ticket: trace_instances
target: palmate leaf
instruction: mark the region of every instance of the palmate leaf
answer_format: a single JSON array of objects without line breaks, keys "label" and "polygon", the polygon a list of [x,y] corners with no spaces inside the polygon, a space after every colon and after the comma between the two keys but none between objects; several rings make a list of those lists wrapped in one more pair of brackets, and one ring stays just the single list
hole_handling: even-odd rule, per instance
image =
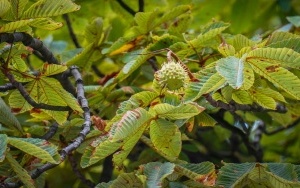
[{"label": "palmate leaf", "polygon": [[22,15],[23,11],[25,7],[28,2],[28,0],[10,0],[11,4],[11,8],[15,19],[19,19]]},{"label": "palmate leaf", "polygon": [[250,173],[255,167],[255,163],[248,163],[236,164],[230,163],[232,164],[225,164],[220,170],[218,174],[218,176],[216,184],[220,186],[224,186],[224,188],[234,188],[234,186],[240,182],[245,178],[247,177],[248,173]]},{"label": "palmate leaf", "polygon": [[40,71],[43,77],[44,76],[50,76],[61,73],[68,69],[69,68],[65,65],[61,65],[53,64],[44,63]]},{"label": "palmate leaf", "polygon": [[142,126],[138,131],[131,135],[122,142],[121,150],[117,152],[113,155],[113,161],[116,166],[121,167],[124,161],[131,151],[138,141],[142,135],[144,131],[146,128],[146,126]]},{"label": "palmate leaf", "polygon": [[11,111],[11,110],[6,104],[0,96],[0,120],[1,124],[7,127],[12,128],[16,130],[21,134],[23,134],[23,130],[18,120],[15,116]]},{"label": "palmate leaf", "polygon": [[289,94],[296,99],[300,99],[300,82],[299,78],[292,73],[276,64],[257,61],[251,60],[252,61],[248,61],[251,66],[255,72],[263,77],[272,83],[277,87],[283,90]]},{"label": "palmate leaf", "polygon": [[109,187],[110,188],[135,188],[144,187],[142,181],[136,176],[134,172],[130,172],[132,173],[123,173],[118,176],[117,179],[114,180]]},{"label": "palmate leaf", "polygon": [[123,102],[119,105],[119,109],[117,110],[117,114],[122,114],[130,110],[137,109],[135,108],[142,107],[147,107],[154,99],[158,97],[159,94],[155,92],[149,91],[144,91],[137,93],[131,96],[129,100]]},{"label": "palmate leaf", "polygon": [[122,143],[116,142],[112,142],[106,138],[108,140],[100,139],[101,140],[99,144],[95,146],[91,146],[94,144],[92,144],[86,148],[83,154],[81,159],[80,164],[82,168],[85,168],[92,165],[108,156],[113,153],[122,146]]},{"label": "palmate leaf", "polygon": [[243,48],[247,47],[251,47],[255,45],[256,43],[253,41],[249,39],[243,35],[239,34],[238,34],[233,37],[225,41],[228,43],[232,45],[236,51],[237,52],[241,50]]},{"label": "palmate leaf", "polygon": [[0,134],[0,162],[3,162],[4,161],[7,147],[8,138],[6,134]]},{"label": "palmate leaf", "polygon": [[300,69],[300,53],[294,51],[294,50],[287,48],[259,48],[252,51],[247,54],[246,61],[251,61],[255,60],[256,61],[260,61],[277,64],[281,64],[283,66],[287,66],[293,68]]},{"label": "palmate leaf", "polygon": [[181,5],[177,6],[168,12],[167,12],[160,18],[153,21],[155,21],[154,25],[156,26],[160,25],[165,22],[170,21],[178,17],[179,16],[184,14],[191,10],[192,7],[189,5]]},{"label": "palmate leaf", "polygon": [[266,46],[273,48],[289,48],[299,53],[300,51],[300,37],[296,38],[290,38],[276,42],[272,43]]},{"label": "palmate leaf", "polygon": [[253,102],[253,101],[250,96],[248,92],[243,90],[233,90],[232,93],[232,99],[236,102],[240,104],[252,104]]},{"label": "palmate leaf", "polygon": [[137,109],[132,110],[125,113],[119,122],[115,123],[112,128],[113,130],[112,141],[115,141],[122,140],[128,137],[136,132],[149,124],[149,119],[150,121],[152,117],[145,109],[141,108],[137,108]]},{"label": "palmate leaf", "polygon": [[34,182],[33,180],[27,171],[23,168],[22,167],[19,162],[15,160],[13,156],[9,153],[8,152],[6,158],[13,170],[24,184],[26,187],[30,187],[31,188],[36,187],[34,186]]},{"label": "palmate leaf", "polygon": [[21,17],[22,18],[36,18],[47,17],[58,16],[67,13],[79,10],[81,8],[70,0],[58,0],[54,1],[50,0],[39,0],[28,8],[23,14]]},{"label": "palmate leaf", "polygon": [[192,103],[187,103],[179,105],[180,106],[175,106],[165,103],[155,105],[150,111],[153,115],[157,115],[160,118],[166,118],[172,120],[183,119],[187,119],[197,115],[203,111],[205,110],[205,108],[198,105],[199,104],[194,103],[190,102]]},{"label": "palmate leaf", "polygon": [[153,21],[157,16],[159,12],[157,11],[153,11],[151,12],[139,12],[136,14],[135,15],[134,19],[137,25],[138,25],[138,29],[140,33],[141,34],[145,34],[149,31],[155,26]]},{"label": "palmate leaf", "polygon": [[147,164],[142,166],[143,172],[144,174],[147,178],[146,183],[147,187],[156,188],[160,188],[162,185],[163,180],[169,175],[173,173],[174,172],[175,164],[169,163],[170,162],[165,163],[155,162],[151,162]]},{"label": "palmate leaf", "polygon": [[274,187],[278,188],[293,187],[300,187],[299,181],[295,181],[297,177],[296,173],[297,173],[298,166],[290,164],[282,163],[270,163],[262,164],[248,163],[238,164],[226,163],[220,170],[217,182],[217,185],[222,186],[225,188],[230,187],[235,188],[247,186],[250,187]]},{"label": "palmate leaf", "polygon": [[244,58],[239,59],[233,56],[228,56],[230,57],[223,58],[217,61],[216,65],[216,69],[226,80],[229,84],[229,85],[235,89],[243,88],[246,90],[250,88],[253,85],[254,81],[254,74],[250,66],[245,65]]},{"label": "palmate leaf", "polygon": [[[275,31],[277,32],[273,32],[271,36],[267,39],[267,44],[265,45],[269,46],[274,44],[275,46],[276,44],[276,43],[284,41],[291,39],[295,39],[299,38],[299,35],[290,33],[288,32],[281,32]],[[286,46],[281,46],[281,48],[285,47]],[[288,48],[290,48],[289,46]]]},{"label": "palmate leaf", "polygon": [[8,140],[8,144],[13,146],[19,149],[28,154],[51,163],[58,163],[58,156],[57,146],[56,146],[45,140],[40,139],[36,138],[15,138],[9,137]]},{"label": "palmate leaf", "polygon": [[55,30],[63,26],[64,25],[60,22],[56,22],[53,20],[49,18],[38,18],[34,19],[31,23],[30,21],[29,25],[30,26],[46,30]]},{"label": "palmate leaf", "polygon": [[266,95],[258,90],[252,89],[250,89],[249,92],[248,92],[250,96],[253,100],[255,102],[261,106],[268,109],[272,109],[275,110],[276,108],[276,101],[271,97],[267,95]]},{"label": "palmate leaf", "polygon": [[89,70],[91,65],[91,61],[90,60],[92,56],[95,51],[93,48],[94,48],[94,43],[90,43],[89,45],[84,48],[84,49],[73,58],[66,62],[66,63],[68,66],[75,65],[79,67],[83,68],[87,70]]},{"label": "palmate leaf", "polygon": [[[32,98],[34,100],[38,103],[43,103],[56,106],[68,106],[72,108],[74,110],[79,112],[83,112],[76,100],[72,95],[63,89],[61,85],[56,79],[48,77],[40,77],[36,79],[27,84],[26,84],[25,88]],[[19,113],[32,109],[26,100],[22,97],[20,97],[20,95],[19,91],[13,91],[9,98],[9,102],[12,108],[19,109]],[[15,97],[19,97],[24,99],[18,99]],[[22,101],[21,103],[19,102]]]},{"label": "palmate leaf", "polygon": [[197,48],[205,46],[205,42],[206,42],[212,39],[217,36],[223,31],[227,28],[228,28],[230,24],[222,22],[212,22],[203,27],[201,31],[201,34],[194,39],[188,42],[192,47]]},{"label": "palmate leaf", "polygon": [[10,8],[10,2],[9,4],[8,0],[1,0],[0,3],[0,17],[2,17]]},{"label": "palmate leaf", "polygon": [[178,128],[177,125],[171,122],[167,121],[163,119],[157,119],[152,121],[151,120],[150,131],[150,137],[153,144],[156,149],[163,153],[170,158],[176,159],[179,155],[181,151],[182,142],[181,141],[181,133]]},{"label": "palmate leaf", "polygon": [[214,67],[212,68],[202,70],[196,74],[195,73],[195,78],[200,81],[190,82],[188,85],[185,92],[184,100],[187,101],[193,101],[197,99],[202,95],[213,91],[217,89],[223,85],[226,82],[224,78],[218,73],[216,73],[216,71]]},{"label": "palmate leaf", "polygon": [[11,22],[1,25],[0,26],[0,33],[8,32],[11,31],[15,31],[15,30],[28,25],[29,23],[33,22],[33,19],[25,19],[23,20]]},{"label": "palmate leaf", "polygon": [[199,182],[201,182],[203,185],[210,186],[214,185],[217,175],[216,176],[215,168],[214,164],[210,162],[201,162],[203,163],[196,164],[192,164],[192,163],[176,165],[175,169],[178,173],[187,177],[192,180]]}]

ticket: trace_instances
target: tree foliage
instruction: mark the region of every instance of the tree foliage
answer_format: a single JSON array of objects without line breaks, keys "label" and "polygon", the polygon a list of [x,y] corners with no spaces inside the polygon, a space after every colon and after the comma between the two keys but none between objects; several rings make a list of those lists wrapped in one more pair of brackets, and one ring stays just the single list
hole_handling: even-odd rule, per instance
[{"label": "tree foliage", "polygon": [[0,147],[0,187],[96,187],[100,188],[113,187],[273,187],[300,187],[299,145],[300,71],[299,3],[295,1],[245,0],[231,0],[227,2],[219,0],[205,1],[126,1],[38,0],[1,0],[0,5]]}]

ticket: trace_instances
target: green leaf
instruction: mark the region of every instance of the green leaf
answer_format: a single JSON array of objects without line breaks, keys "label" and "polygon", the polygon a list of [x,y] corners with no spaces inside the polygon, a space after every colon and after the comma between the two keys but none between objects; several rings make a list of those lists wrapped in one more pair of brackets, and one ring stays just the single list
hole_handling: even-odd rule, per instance
[{"label": "green leaf", "polygon": [[[277,45],[275,44],[281,42],[291,39],[299,39],[299,35],[298,35],[291,33],[287,32],[283,32],[275,31],[277,32],[273,32],[271,36],[268,38],[267,42],[267,46],[274,45],[272,44]],[[285,47],[286,46],[281,46],[281,48]],[[290,48],[292,47],[287,47]]]},{"label": "green leaf", "polygon": [[295,182],[296,176],[297,178],[296,171],[296,167],[295,165],[280,163],[261,164],[249,163],[236,164],[230,163],[226,163],[220,170],[219,175],[217,181],[217,185],[227,187],[231,187],[235,188],[242,187],[300,187],[300,182]]},{"label": "green leaf", "polygon": [[187,177],[195,181],[203,183],[205,185],[210,185],[210,186],[214,185],[214,183],[216,176],[215,171],[215,167],[213,163],[209,162],[201,162],[203,163],[195,164],[191,163],[183,164],[176,165],[175,169],[178,173]]},{"label": "green leaf", "polygon": [[203,27],[201,31],[201,34],[194,39],[188,42],[193,48],[197,48],[205,46],[205,42],[206,42],[212,39],[217,36],[223,31],[227,28],[228,28],[230,24],[222,22],[212,22],[214,23],[210,23]]},{"label": "green leaf", "polygon": [[213,91],[218,89],[227,82],[225,80],[219,73],[216,73],[215,68],[209,68],[211,69],[206,69],[201,71],[195,75],[196,79],[200,81],[190,82],[186,90],[186,94],[184,97],[186,102],[187,101],[193,101],[197,99],[202,95]]},{"label": "green leaf", "polygon": [[214,126],[216,123],[217,125],[217,121],[213,119],[210,115],[204,112],[201,112],[200,114],[196,116],[196,119],[199,126]]},{"label": "green leaf", "polygon": [[130,172],[132,173],[123,173],[118,176],[117,179],[115,179],[109,187],[112,188],[135,188],[144,187],[143,184],[140,179],[136,176],[134,172]]},{"label": "green leaf", "polygon": [[46,17],[57,16],[71,12],[76,11],[80,9],[80,6],[77,5],[70,0],[58,0],[54,1],[50,0],[41,0],[39,1],[38,1],[29,7],[23,14],[21,18],[37,18]]},{"label": "green leaf", "polygon": [[232,56],[225,58],[223,58],[217,61],[216,69],[226,80],[229,84],[229,85],[235,89],[239,89],[243,84],[244,80],[243,72],[244,64],[243,60]]},{"label": "green leaf", "polygon": [[22,16],[23,12],[25,7],[28,2],[28,0],[10,0],[13,14],[15,19],[17,20],[18,19]]},{"label": "green leaf", "polygon": [[101,41],[103,38],[103,19],[99,17],[97,17],[86,27],[85,32],[85,37],[88,43],[94,43],[97,47],[101,42]]},{"label": "green leaf", "polygon": [[124,139],[128,137],[136,132],[143,127],[147,126],[147,125],[152,117],[147,111],[142,108],[138,108],[133,110],[132,110],[125,113],[119,122],[115,123],[112,128],[113,130],[113,132],[112,141],[116,141]]},{"label": "green leaf", "polygon": [[63,72],[67,70],[69,68],[65,65],[61,65],[53,64],[44,63],[42,68],[41,70],[41,74],[44,76],[50,76],[58,74]]},{"label": "green leaf", "polygon": [[181,138],[181,133],[178,128],[174,123],[167,121],[163,119],[158,119],[151,121],[150,130],[150,137],[152,142],[156,149],[168,156],[170,158],[174,158],[174,160],[178,157],[181,151],[181,144],[182,146]]},{"label": "green leaf", "polygon": [[250,96],[248,92],[243,90],[233,90],[232,93],[232,99],[236,102],[240,104],[252,104],[253,102],[253,101]]},{"label": "green leaf", "polygon": [[165,103],[161,104],[158,104],[156,105],[151,109],[154,114],[161,118],[165,118],[173,120],[182,119],[187,119],[197,115],[202,112],[205,108],[200,106],[195,103],[190,103],[182,104],[178,106],[175,106]]},{"label": "green leaf", "polygon": [[271,97],[276,100],[279,101],[287,103],[286,102],[286,101],[283,95],[280,93],[270,88],[266,88],[258,87],[260,88],[255,88],[256,92],[257,90],[258,92],[270,97]]},{"label": "green leaf", "polygon": [[[66,62],[66,63],[68,66],[75,65],[79,67],[86,69],[84,70],[89,70],[92,62],[91,63],[91,58],[94,52],[95,52],[94,47],[94,43],[90,43],[89,45],[85,47],[83,51],[82,51],[73,58]],[[86,63],[83,63],[84,62]]]},{"label": "green leaf", "polygon": [[142,107],[147,107],[153,100],[157,98],[159,94],[155,92],[149,91],[143,91],[138,93],[137,93],[131,96],[132,97],[128,100],[123,102],[119,105],[119,109],[117,110],[117,114],[122,114],[130,110],[137,109],[135,108]]},{"label": "green leaf", "polygon": [[0,121],[3,125],[16,130],[21,134],[23,134],[23,130],[18,120],[11,111],[11,110],[6,104],[0,96]]},{"label": "green leaf", "polygon": [[100,142],[99,144],[95,146],[95,144],[93,143],[85,149],[85,150],[82,156],[80,164],[82,168],[85,168],[90,166],[103,159],[113,153],[118,149],[121,147],[122,143],[114,142],[112,142],[105,137],[107,139],[100,139],[93,142]]},{"label": "green leaf", "polygon": [[280,64],[283,66],[287,66],[293,68],[300,69],[300,53],[298,53],[291,49],[287,48],[258,48],[248,53],[246,59],[247,61],[251,61],[253,60],[266,62],[276,64]]},{"label": "green leaf", "polygon": [[[281,34],[285,36],[287,35],[289,37],[283,37],[283,41],[282,39],[281,41],[278,34],[278,42],[277,39],[276,41],[277,37],[276,33],[280,33],[282,32],[277,32],[274,34],[272,35],[268,41],[269,42],[271,43],[266,46],[273,48],[288,48],[293,50],[299,53],[300,51],[300,44],[299,46],[300,41],[300,37],[297,35],[296,35],[289,33],[283,33]],[[273,36],[274,35],[276,36]]]},{"label": "green leaf", "polygon": [[52,157],[57,157],[58,153],[57,150],[57,146],[56,146],[45,140],[40,139],[36,138],[15,138],[9,137],[8,140],[8,144],[13,146],[23,151],[28,154],[36,157],[51,163],[53,163],[57,164],[59,162]]},{"label": "green leaf", "polygon": [[56,22],[53,20],[49,18],[37,18],[35,19],[31,22],[29,24],[30,26],[42,29],[49,30],[55,30],[63,26],[64,25],[60,22]]},{"label": "green leaf", "polygon": [[144,131],[146,128],[146,126],[142,126],[139,130],[128,137],[122,142],[121,150],[117,152],[113,155],[113,161],[115,165],[119,167],[122,166],[122,165],[124,161],[131,151],[138,141],[142,135]]},{"label": "green leaf", "polygon": [[17,30],[18,29],[22,27],[24,27],[28,25],[29,23],[33,22],[33,19],[25,19],[27,20],[23,20],[11,22],[1,25],[0,26],[0,33],[8,32]]},{"label": "green leaf", "polygon": [[234,188],[236,184],[240,183],[255,167],[255,163],[246,163],[238,164],[230,163],[226,163],[219,171],[217,180],[216,185],[223,186],[226,188],[232,187],[233,188]]},{"label": "green leaf", "polygon": [[286,17],[288,21],[294,25],[296,27],[300,27],[300,16],[289,16],[287,17]]},{"label": "green leaf", "polygon": [[262,93],[258,90],[252,89],[250,89],[248,93],[249,93],[250,96],[253,100],[255,102],[261,106],[268,109],[272,109],[275,110],[276,108],[276,102],[273,98]]},{"label": "green leaf", "polygon": [[161,18],[154,20],[154,25],[157,26],[163,23],[174,19],[181,15],[182,15],[191,10],[192,7],[189,5],[180,5],[178,6],[177,6],[168,12],[164,14]]},{"label": "green leaf", "polygon": [[255,72],[263,77],[272,83],[277,87],[283,90],[289,94],[296,99],[300,99],[300,82],[299,78],[292,73],[285,69],[281,67],[277,64],[269,63],[254,61],[249,61],[249,62]]},{"label": "green leaf", "polygon": [[0,17],[2,17],[10,8],[10,3],[6,0],[1,0],[0,3]]},{"label": "green leaf", "polygon": [[3,162],[5,158],[7,146],[8,138],[6,134],[0,134],[0,162]]},{"label": "green leaf", "polygon": [[[61,84],[57,80],[53,78],[41,76],[36,78],[32,81],[28,83],[25,87],[27,91],[30,95],[32,99],[38,103],[43,103],[55,106],[68,106],[74,110],[79,112],[83,112],[76,99],[72,95],[62,88]],[[21,113],[32,109],[31,105],[29,105],[27,101],[22,97],[18,91],[13,91],[9,98],[9,103],[13,109],[17,109]],[[55,68],[51,68],[44,73],[52,75],[57,72],[59,72],[60,68],[65,69],[65,66],[61,67],[59,66]],[[59,69],[55,69],[59,67]],[[52,67],[54,66],[49,66]]]},{"label": "green leaf", "polygon": [[7,153],[6,158],[13,170],[24,184],[27,187],[32,188],[36,186],[34,186],[34,182],[33,180],[26,170],[23,168],[22,167],[19,162],[15,160],[13,156],[9,153]]},{"label": "green leaf", "polygon": [[147,48],[140,52],[140,54],[146,54],[144,55],[138,55],[138,57],[137,57],[126,63],[126,64],[116,77],[115,80],[115,82],[120,82],[124,80],[129,76],[136,70],[146,61],[151,57],[154,55],[149,53],[147,49]]},{"label": "green leaf", "polygon": [[155,25],[154,24],[153,19],[154,21],[156,17],[159,12],[157,11],[153,11],[151,12],[140,12],[136,13],[134,19],[137,25],[138,25],[138,29],[140,33],[141,34],[145,34],[151,30],[152,30]]},{"label": "green leaf", "polygon": [[168,162],[166,163],[155,162],[151,162],[143,166],[145,176],[146,174],[147,179],[146,183],[147,187],[156,188],[160,188],[164,179],[169,175],[173,173],[174,171],[175,165],[171,163]]},{"label": "green leaf", "polygon": [[243,35],[239,34],[236,35],[232,38],[229,39],[225,42],[227,42],[233,46],[236,51],[237,52],[246,47],[251,47],[255,45],[256,43],[253,41],[249,39]]}]

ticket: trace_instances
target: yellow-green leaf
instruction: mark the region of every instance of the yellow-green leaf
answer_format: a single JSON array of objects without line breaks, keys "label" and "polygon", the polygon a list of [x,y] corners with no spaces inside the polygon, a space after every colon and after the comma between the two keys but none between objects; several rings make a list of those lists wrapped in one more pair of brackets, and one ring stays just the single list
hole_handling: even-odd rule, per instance
[{"label": "yellow-green leaf", "polygon": [[178,128],[175,124],[169,121],[162,119],[159,119],[151,121],[150,130],[150,137],[153,144],[157,150],[158,150],[169,157],[169,158],[173,158],[175,160],[179,155],[181,151],[182,142],[181,141],[181,133]]},{"label": "yellow-green leaf", "polygon": [[13,14],[15,19],[19,19],[21,17],[25,7],[28,2],[28,0],[10,0]]},{"label": "yellow-green leaf", "polygon": [[2,17],[10,8],[10,3],[6,0],[1,0],[0,3],[0,17]]},{"label": "yellow-green leaf", "polygon": [[248,53],[246,59],[247,61],[251,61],[253,60],[266,62],[276,64],[280,64],[283,66],[287,66],[293,68],[300,69],[300,53],[294,51],[294,50],[287,48],[258,48]]},{"label": "yellow-green leaf", "polygon": [[32,19],[25,19],[23,20],[11,22],[1,25],[0,26],[0,33],[12,31],[16,31],[15,30],[20,28],[26,26],[34,20]]},{"label": "yellow-green leaf", "polygon": [[252,98],[254,102],[255,102],[261,106],[268,109],[272,109],[275,110],[276,108],[276,103],[274,99],[273,98],[266,95],[254,89],[250,89],[249,92],[250,97]]},{"label": "yellow-green leaf", "polygon": [[35,18],[37,19],[33,19],[35,20],[29,23],[29,25],[33,27],[36,27],[41,29],[50,30],[55,30],[63,26],[64,25],[60,22],[56,22],[53,20],[49,18]]},{"label": "yellow-green leaf", "polygon": [[8,144],[13,146],[19,149],[28,154],[51,163],[57,163],[59,162],[52,157],[58,157],[57,147],[49,142],[48,141],[36,138],[15,138],[9,137],[8,140]]},{"label": "yellow-green leaf", "polygon": [[0,134],[0,162],[3,162],[4,161],[7,148],[7,143],[8,139],[7,141],[8,138],[6,134]]},{"label": "yellow-green leaf", "polygon": [[253,102],[248,92],[243,90],[233,90],[232,93],[232,99],[236,102],[240,104],[252,104]]},{"label": "yellow-green leaf", "polygon": [[283,68],[278,64],[269,63],[258,61],[251,60],[249,62],[254,71],[272,83],[277,87],[283,90],[289,94],[296,99],[300,100],[300,82],[299,78],[292,73],[287,70]]},{"label": "yellow-green leaf", "polygon": [[70,0],[55,0],[57,1],[49,0],[40,0],[38,1],[32,5],[23,13],[22,18],[38,18],[45,17],[58,16],[67,13],[79,10],[81,8]]},{"label": "yellow-green leaf", "polygon": [[18,161],[15,160],[13,156],[9,153],[7,153],[6,158],[13,170],[24,184],[27,186],[25,187],[32,188],[36,186],[34,186],[34,182],[33,180],[27,171],[23,168],[22,167]]}]

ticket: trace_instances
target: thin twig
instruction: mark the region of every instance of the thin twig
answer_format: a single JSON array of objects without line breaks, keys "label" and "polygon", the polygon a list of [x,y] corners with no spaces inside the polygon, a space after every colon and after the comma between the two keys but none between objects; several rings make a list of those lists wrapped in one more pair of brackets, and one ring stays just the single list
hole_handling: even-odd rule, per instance
[{"label": "thin twig", "polygon": [[121,7],[127,11],[129,13],[134,16],[136,13],[133,9],[132,9],[126,4],[121,0],[117,0],[117,1]]},{"label": "thin twig", "polygon": [[138,2],[139,7],[138,12],[144,12],[144,0],[139,0],[139,4]]},{"label": "thin twig", "polygon": [[49,130],[40,138],[47,140],[49,140],[54,136],[58,129],[58,124],[59,123],[55,122],[49,127]]},{"label": "thin twig", "polygon": [[264,130],[264,132],[265,134],[270,136],[271,135],[277,134],[278,133],[282,131],[284,131],[288,129],[292,128],[298,125],[299,125],[300,121],[300,118],[299,118],[291,124],[287,126],[278,128],[278,129],[271,131]]},{"label": "thin twig", "polygon": [[85,178],[83,174],[82,174],[78,168],[78,167],[77,163],[72,154],[69,154],[68,157],[70,163],[73,171],[77,177],[81,180],[81,182],[91,188],[94,188],[95,186],[95,184],[91,181]]},{"label": "thin twig", "polygon": [[69,33],[74,44],[76,48],[81,48],[81,45],[80,45],[76,36],[73,29],[70,19],[68,15],[69,14],[65,14],[64,13],[63,18],[65,21],[67,25]]}]

